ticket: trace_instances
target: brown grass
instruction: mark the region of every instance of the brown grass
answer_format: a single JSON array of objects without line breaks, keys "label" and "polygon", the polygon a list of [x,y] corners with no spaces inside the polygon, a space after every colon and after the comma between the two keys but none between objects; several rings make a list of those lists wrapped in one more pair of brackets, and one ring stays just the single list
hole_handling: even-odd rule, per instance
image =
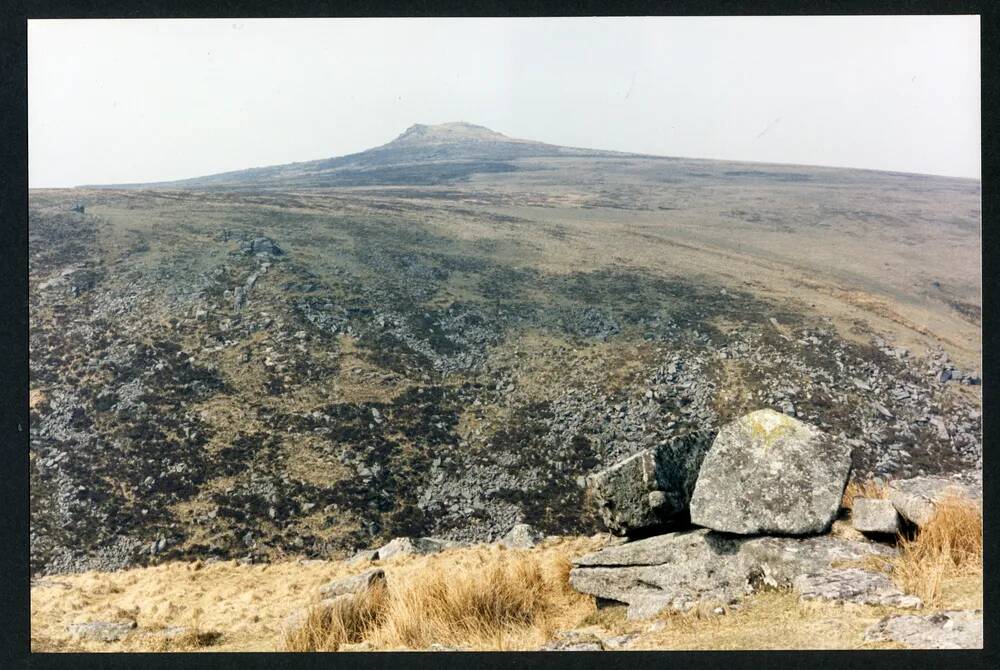
[{"label": "brown grass", "polygon": [[912,537],[901,536],[898,544],[899,554],[892,562],[892,572],[897,583],[902,589],[919,597],[927,604],[936,604],[941,600],[942,586],[947,578],[982,574],[983,564],[983,533],[981,509],[972,501],[962,498],[950,497],[937,502],[935,516]]},{"label": "brown grass", "polygon": [[294,652],[319,651],[338,651],[344,644],[361,642],[368,634],[384,620],[388,602],[388,590],[382,583],[378,583],[371,588],[356,595],[338,598],[331,605],[315,604],[309,609],[302,624],[286,633],[284,640],[284,650]]},{"label": "brown grass", "polygon": [[866,498],[883,499],[888,498],[888,488],[887,484],[873,480],[867,480],[863,481],[851,480],[846,487],[843,496],[841,506],[848,509],[852,509],[855,498]]},{"label": "brown grass", "polygon": [[496,649],[531,647],[550,639],[556,628],[556,619],[570,599],[584,605],[590,599],[573,592],[568,584],[569,560],[562,556],[543,561],[534,555],[515,551],[493,551],[481,554],[476,563],[447,570],[426,570],[412,575],[405,582],[393,581],[389,586],[338,601],[333,607],[311,609],[303,627],[286,635],[284,646],[287,651],[336,651],[346,643],[366,642],[374,649],[425,649],[435,644],[456,648]]},{"label": "brown grass", "polygon": [[[845,649],[899,647],[892,642],[863,643],[864,631],[882,617],[895,611],[890,608],[816,601],[802,602],[791,588],[756,593],[742,602],[738,608],[723,615],[709,615],[696,611],[685,613],[666,613],[657,618],[658,629],[643,634],[628,648],[638,650]],[[634,623],[632,630],[641,631],[647,628],[647,623],[640,628]]]}]

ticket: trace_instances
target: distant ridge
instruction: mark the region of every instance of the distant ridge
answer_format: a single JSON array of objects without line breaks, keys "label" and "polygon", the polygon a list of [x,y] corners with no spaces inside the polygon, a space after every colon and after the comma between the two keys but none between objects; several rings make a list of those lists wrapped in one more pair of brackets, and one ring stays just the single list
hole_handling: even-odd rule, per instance
[{"label": "distant ridge", "polygon": [[340,157],[235,171],[174,181],[128,184],[93,185],[89,188],[233,189],[413,184],[434,184],[466,179],[476,173],[513,172],[528,166],[514,164],[521,159],[573,157],[596,158],[651,158],[640,154],[567,147],[509,137],[485,127],[465,122],[451,122],[436,125],[414,124],[388,143],[365,151]]}]

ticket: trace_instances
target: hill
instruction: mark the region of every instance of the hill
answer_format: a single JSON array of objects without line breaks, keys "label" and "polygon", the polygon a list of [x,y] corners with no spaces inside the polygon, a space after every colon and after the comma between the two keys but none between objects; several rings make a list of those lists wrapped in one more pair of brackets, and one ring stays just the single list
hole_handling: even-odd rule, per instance
[{"label": "hill", "polygon": [[462,122],[434,125],[415,124],[389,143],[358,153],[335,158],[243,170],[168,182],[110,185],[106,188],[165,188],[194,189],[227,188],[231,189],[354,186],[381,184],[435,184],[482,174],[530,169],[522,164],[524,159],[577,157],[596,158],[635,157],[635,154],[564,147],[526,140],[514,139],[480,126]]}]

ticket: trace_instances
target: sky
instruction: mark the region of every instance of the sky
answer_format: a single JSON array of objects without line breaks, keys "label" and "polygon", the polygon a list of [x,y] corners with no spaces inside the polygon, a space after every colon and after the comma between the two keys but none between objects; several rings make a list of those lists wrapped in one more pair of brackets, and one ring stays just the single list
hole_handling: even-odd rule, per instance
[{"label": "sky", "polygon": [[239,169],[338,156],[385,144],[414,123],[471,122],[514,137],[563,145],[673,156],[851,167],[980,178],[980,119],[979,18],[972,16],[724,17],[454,19],[38,20],[29,21],[29,185],[34,188],[179,179]]}]

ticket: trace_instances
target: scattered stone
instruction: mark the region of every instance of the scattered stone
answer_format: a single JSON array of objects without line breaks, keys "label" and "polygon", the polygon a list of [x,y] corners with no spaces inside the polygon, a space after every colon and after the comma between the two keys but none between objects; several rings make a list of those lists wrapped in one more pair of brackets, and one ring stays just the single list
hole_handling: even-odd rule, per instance
[{"label": "scattered stone", "polygon": [[922,608],[922,602],[918,597],[905,594],[896,587],[888,576],[883,573],[854,568],[848,569],[833,569],[820,572],[800,575],[793,580],[793,586],[800,594],[801,600],[824,600],[872,605],[892,606],[902,608]]},{"label": "scattered stone", "polygon": [[347,564],[351,565],[368,564],[378,559],[378,550],[361,550],[354,554],[351,558],[347,559]]},{"label": "scattered stone", "polygon": [[605,648],[623,648],[630,642],[638,637],[638,633],[634,633],[630,634],[624,634],[612,637],[605,640],[604,641]]},{"label": "scattered stone", "polygon": [[257,237],[250,241],[247,241],[242,244],[242,249],[244,253],[249,255],[254,254],[267,254],[277,256],[283,255],[284,252],[274,241],[267,237]]},{"label": "scattered stone", "polygon": [[527,549],[535,546],[544,538],[544,534],[538,531],[528,524],[520,523],[515,525],[500,539],[499,543],[509,548]]},{"label": "scattered stone", "polygon": [[899,516],[891,500],[856,497],[853,502],[851,513],[851,521],[854,528],[864,533],[875,533],[894,534],[899,531]]},{"label": "scattered stone", "polygon": [[592,633],[577,631],[566,631],[558,634],[557,638],[540,648],[541,651],[603,651],[605,647],[601,639]]},{"label": "scattered stone", "polygon": [[711,444],[711,433],[697,432],[640,452],[608,468],[588,477],[587,482],[592,498],[605,524],[611,532],[621,535],[642,531],[659,526],[687,509],[703,459]]},{"label": "scattered stone", "polygon": [[889,500],[902,517],[919,526],[925,525],[933,518],[937,502],[949,497],[965,498],[976,503],[982,508],[982,490],[981,471],[965,480],[936,476],[915,477],[910,479],[890,481],[888,485]]},{"label": "scattered stone", "polygon": [[909,615],[901,615],[887,616],[868,629],[865,634],[865,641],[897,641],[911,648],[934,649],[983,649],[983,617],[982,610],[955,610],[940,612],[925,616]]},{"label": "scattered stone", "polygon": [[742,534],[776,533],[797,535],[822,532],[828,529],[838,511],[851,466],[851,448],[842,441],[798,420],[768,409],[754,412],[723,426],[703,461],[690,503],[692,523],[719,531]]},{"label": "scattered stone", "polygon": [[79,638],[106,642],[110,642],[122,640],[138,627],[135,621],[114,622],[100,621],[95,621],[68,625],[66,629],[72,635]]},{"label": "scattered stone", "polygon": [[385,572],[380,568],[373,568],[356,575],[334,580],[320,588],[320,594],[325,598],[332,598],[345,594],[353,594],[374,587],[377,583],[385,583]]}]

